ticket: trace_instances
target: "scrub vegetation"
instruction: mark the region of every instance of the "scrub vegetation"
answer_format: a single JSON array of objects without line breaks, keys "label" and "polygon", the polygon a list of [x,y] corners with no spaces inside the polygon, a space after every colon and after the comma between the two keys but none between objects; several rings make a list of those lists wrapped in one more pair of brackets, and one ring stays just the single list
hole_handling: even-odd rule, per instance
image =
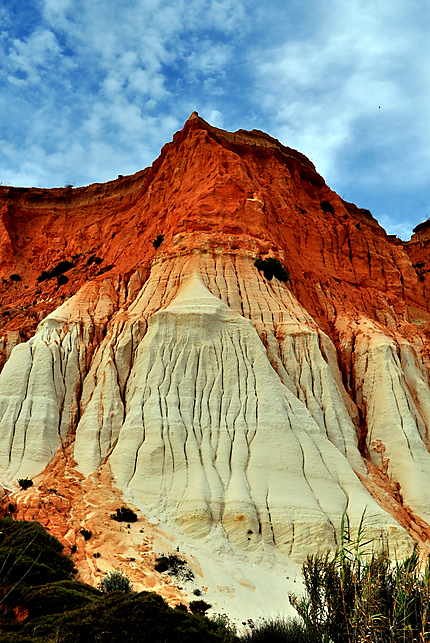
[{"label": "scrub vegetation", "polygon": [[[269,619],[246,623],[246,632],[239,634],[234,625],[225,615],[205,616],[211,606],[204,601],[193,601],[188,609],[183,605],[171,609],[158,594],[147,592],[134,593],[127,575],[114,569],[104,577],[97,589],[76,580],[76,570],[71,559],[63,554],[61,544],[37,523],[4,518],[0,521],[0,639],[6,643],[33,641],[37,643],[85,643],[89,641],[152,643],[156,641],[194,643],[206,642],[283,643],[409,643],[430,641],[430,565],[421,562],[416,551],[403,561],[391,561],[387,547],[374,548],[374,543],[367,539],[364,516],[357,532],[353,534],[346,516],[341,525],[341,544],[334,554],[309,556],[303,566],[305,593],[300,597],[292,595],[288,597],[301,619]],[[172,565],[180,570],[176,558],[168,561],[167,569],[172,573]],[[158,564],[165,568],[167,557],[160,557]]]}]

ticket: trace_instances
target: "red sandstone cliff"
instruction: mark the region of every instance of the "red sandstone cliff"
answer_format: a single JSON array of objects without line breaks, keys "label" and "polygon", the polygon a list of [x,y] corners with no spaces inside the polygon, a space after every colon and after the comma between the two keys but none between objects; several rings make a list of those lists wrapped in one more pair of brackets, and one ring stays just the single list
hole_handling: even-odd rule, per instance
[{"label": "red sandstone cliff", "polygon": [[[402,325],[415,318],[415,308],[427,314],[425,270],[412,266],[426,261],[426,247],[419,232],[408,244],[386,234],[369,212],[344,201],[327,186],[308,159],[260,131],[228,133],[211,126],[193,114],[150,168],[129,177],[81,188],[48,189],[0,187],[1,221],[1,329],[32,332],[40,319],[89,280],[111,278],[127,281],[127,276],[138,267],[147,268],[154,257],[215,249],[221,244],[230,250],[247,249],[256,255],[281,253],[291,274],[293,290],[307,310],[329,329],[335,316],[345,310],[348,314],[363,313],[377,320],[388,314]],[[55,278],[38,283],[37,277],[63,260],[73,262],[76,266],[66,273],[68,283],[58,287]],[[160,233],[165,236],[159,251],[151,243]],[[21,281],[10,280],[10,274],[19,274]],[[102,263],[91,263],[91,257],[101,257]],[[314,290],[317,284],[325,293]]]},{"label": "red sandstone cliff", "polygon": [[[210,126],[194,113],[149,169],[105,184],[50,190],[0,187],[0,346],[4,368],[0,380],[0,462],[6,487],[19,475],[38,476],[39,488],[14,497],[20,516],[40,518],[69,543],[74,543],[89,506],[75,494],[81,483],[90,498],[98,475],[110,480],[138,507],[155,509],[193,537],[207,537],[219,523],[235,546],[253,551],[271,545],[298,559],[312,546],[334,545],[337,521],[346,507],[356,517],[371,504],[379,526],[404,545],[407,532],[423,544],[428,540],[430,466],[429,341],[430,308],[428,302],[429,242],[425,225],[406,243],[386,234],[369,212],[344,201],[327,186],[308,159],[260,131],[230,133]],[[256,258],[275,257],[289,270],[290,282],[269,281],[254,265]],[[54,474],[62,479],[64,500],[40,495]]]}]

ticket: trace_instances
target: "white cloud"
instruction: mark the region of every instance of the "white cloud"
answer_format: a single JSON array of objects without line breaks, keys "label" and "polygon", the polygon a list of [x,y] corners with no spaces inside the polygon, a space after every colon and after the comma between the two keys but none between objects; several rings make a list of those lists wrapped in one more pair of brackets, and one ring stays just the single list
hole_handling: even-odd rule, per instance
[{"label": "white cloud", "polygon": [[[430,92],[427,60],[422,51],[428,48],[425,31],[414,11],[415,2],[394,5],[386,0],[376,3],[360,0],[333,0],[326,5],[327,11],[317,13],[312,29],[296,35],[290,32],[289,39],[273,48],[254,52],[257,73],[255,86],[257,99],[261,102],[278,135],[290,145],[301,150],[315,161],[319,170],[331,181],[341,182],[344,177],[343,165],[345,157],[359,153],[366,154],[366,149],[392,149],[391,158],[385,158],[381,168],[386,181],[392,180],[400,167],[397,146],[419,158],[427,156],[430,145],[430,133],[427,116],[430,106]],[[415,168],[409,179],[416,182],[427,180],[427,168]],[[361,181],[370,180],[375,171],[375,164],[370,162],[369,172],[362,175]],[[410,150],[406,137],[416,149]]]},{"label": "white cloud", "polygon": [[216,127],[221,128],[225,127],[224,126],[224,119],[222,114],[219,110],[213,109],[207,109],[206,111],[205,109],[205,114],[209,122]]},{"label": "white cloud", "polygon": [[[201,102],[200,92],[215,95],[219,89],[218,75],[224,75],[231,48],[224,39],[234,32],[235,39],[243,30],[243,0],[129,0],[126,4],[112,0],[29,0],[28,10],[40,10],[38,22],[35,12],[21,33],[6,11],[0,11],[0,24],[5,31],[0,36],[0,55],[4,49],[2,77],[8,83],[7,90],[0,94],[0,108],[5,119],[14,123],[8,132],[4,126],[0,130],[0,137],[10,144],[11,152],[7,160],[4,149],[0,156],[0,181],[14,184],[59,185],[70,182],[77,184],[112,178],[117,174],[135,171],[152,162],[162,144],[169,139],[188,114],[188,103],[195,109]],[[222,122],[219,110],[212,106],[214,120]],[[37,86],[37,91],[29,94],[28,86]]]},{"label": "white cloud", "polygon": [[[54,33],[48,29],[38,28],[28,38],[24,39],[15,38],[11,39],[7,39],[6,34],[2,34],[7,46],[3,45],[4,53],[1,67],[2,73],[6,75],[10,82],[17,84],[38,83],[42,81],[42,76],[57,66],[62,58],[61,48]],[[70,62],[65,59],[61,62],[67,66],[70,66]]]}]

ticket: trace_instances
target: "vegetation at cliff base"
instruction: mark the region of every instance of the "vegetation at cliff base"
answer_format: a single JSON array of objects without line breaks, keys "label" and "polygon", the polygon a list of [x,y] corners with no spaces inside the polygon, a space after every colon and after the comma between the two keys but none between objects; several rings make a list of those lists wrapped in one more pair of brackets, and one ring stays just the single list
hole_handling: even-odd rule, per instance
[{"label": "vegetation at cliff base", "polygon": [[126,576],[115,570],[106,575],[99,590],[75,580],[75,570],[72,560],[62,553],[63,546],[36,522],[16,521],[6,518],[0,520],[0,640],[5,643],[24,643],[29,640],[38,643],[85,643],[96,641],[111,643],[152,643],[156,642],[211,643],[231,642],[239,640],[219,621],[212,621],[201,614],[192,614],[185,608],[170,608],[159,595],[149,592],[134,593]]},{"label": "vegetation at cliff base", "polygon": [[293,619],[274,618],[272,619],[265,619],[252,627],[249,630],[240,640],[246,643],[322,643],[322,639],[308,629],[304,624],[297,620]]},{"label": "vegetation at cliff base", "polygon": [[132,591],[132,586],[130,581],[128,577],[119,570],[112,570],[106,574],[100,583],[98,587],[99,590],[106,594],[110,594],[120,592],[127,593]]},{"label": "vegetation at cliff base", "polygon": [[305,631],[317,641],[332,643],[408,643],[430,641],[430,557],[422,563],[416,549],[403,561],[393,560],[386,544],[378,545],[366,537],[367,528],[364,513],[357,531],[353,533],[347,515],[343,517],[341,528],[341,544],[334,554],[308,556],[303,566],[303,571],[306,593],[303,597],[290,596],[290,600],[303,620]]},{"label": "vegetation at cliff base", "polygon": [[211,606],[202,600],[189,603],[192,613],[183,605],[171,609],[158,594],[150,592],[133,592],[129,579],[122,572],[111,570],[96,589],[78,581],[73,563],[62,551],[63,546],[37,523],[0,519],[0,640],[5,643],[86,643],[92,641],[111,643],[178,643],[241,643],[423,643],[430,640],[430,566],[428,562],[422,567],[416,550],[403,561],[392,561],[386,547],[373,548],[374,543],[366,538],[364,520],[353,535],[346,517],[341,524],[341,546],[332,554],[309,556],[303,566],[305,592],[303,596],[289,596],[301,619],[263,619],[258,622],[248,621],[245,634],[238,634],[235,627],[224,614],[209,618],[205,614]]}]

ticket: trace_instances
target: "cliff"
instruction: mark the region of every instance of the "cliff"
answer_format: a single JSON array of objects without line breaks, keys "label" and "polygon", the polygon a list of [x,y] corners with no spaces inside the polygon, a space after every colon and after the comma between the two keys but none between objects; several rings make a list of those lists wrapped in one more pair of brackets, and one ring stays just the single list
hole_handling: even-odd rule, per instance
[{"label": "cliff", "polygon": [[[194,112],[150,168],[112,182],[85,187],[46,190],[0,187],[0,345],[3,367],[0,377],[0,475],[18,517],[39,519],[69,546],[79,541],[80,528],[91,523],[101,545],[107,541],[103,530],[114,498],[121,498],[191,541],[229,549],[253,560],[302,560],[307,553],[336,546],[341,518],[345,511],[356,526],[365,510],[372,517],[371,534],[388,536],[400,555],[416,540],[426,550],[430,533],[429,364],[428,244],[425,226],[407,243],[386,234],[369,212],[343,200],[326,185],[307,158],[260,131],[231,133],[212,127]],[[102,569],[99,563],[80,554],[82,573],[93,581]],[[24,493],[15,490],[17,478],[34,477],[37,485]],[[45,491],[54,486],[64,500]]]}]

